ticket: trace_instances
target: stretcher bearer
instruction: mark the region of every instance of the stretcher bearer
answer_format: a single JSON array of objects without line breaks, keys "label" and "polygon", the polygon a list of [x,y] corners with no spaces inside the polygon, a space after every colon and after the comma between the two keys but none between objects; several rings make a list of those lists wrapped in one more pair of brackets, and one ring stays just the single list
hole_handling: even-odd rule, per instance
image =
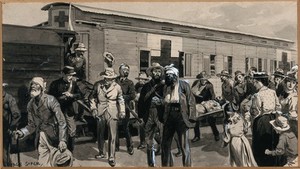
[{"label": "stretcher bearer", "polygon": [[[196,104],[201,104],[201,102],[210,100],[214,100],[215,98],[214,88],[212,83],[208,81],[208,76],[205,71],[204,71],[197,75],[197,80],[192,85],[192,92],[195,98]],[[208,115],[207,120],[212,130],[215,140],[215,141],[219,141],[220,137],[219,136],[219,132],[216,126],[216,118],[212,116],[209,116]],[[194,131],[195,134],[193,140],[192,138],[192,142],[196,142],[200,140],[200,123],[201,122],[197,121],[195,126]]]}]

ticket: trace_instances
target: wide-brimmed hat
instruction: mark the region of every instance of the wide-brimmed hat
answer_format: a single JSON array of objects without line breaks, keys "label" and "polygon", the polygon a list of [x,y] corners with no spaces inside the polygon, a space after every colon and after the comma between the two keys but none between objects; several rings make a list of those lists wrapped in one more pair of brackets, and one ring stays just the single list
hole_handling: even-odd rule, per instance
[{"label": "wide-brimmed hat", "polygon": [[113,65],[115,61],[115,59],[112,53],[108,52],[105,52],[104,51],[103,56],[105,60],[106,61]]},{"label": "wide-brimmed hat", "polygon": [[65,66],[63,69],[63,73],[67,75],[75,75],[76,73],[74,69],[74,67],[70,66]]},{"label": "wide-brimmed hat", "polygon": [[217,74],[218,77],[222,76],[231,77],[231,76],[227,70],[222,70],[221,73]]},{"label": "wide-brimmed hat", "polygon": [[288,73],[285,77],[285,81],[293,81],[298,82],[297,79],[297,78],[294,73]]},{"label": "wide-brimmed hat", "polygon": [[105,71],[100,73],[100,77],[101,76],[105,78],[109,78],[112,79],[117,77],[117,75],[114,70],[113,68],[105,68]]},{"label": "wide-brimmed hat", "polygon": [[145,80],[149,80],[149,78],[145,72],[140,72],[138,76],[139,77],[137,77],[134,79],[140,80],[141,79]]},{"label": "wide-brimmed hat", "polygon": [[164,72],[164,68],[158,63],[157,62],[153,62],[151,66],[148,68],[147,67],[146,74],[147,72],[148,76],[152,76],[152,71],[154,68],[161,69],[162,73]]},{"label": "wide-brimmed hat", "polygon": [[87,50],[84,44],[82,43],[78,43],[78,45],[76,49],[74,50],[77,51],[87,51]]},{"label": "wide-brimmed hat", "polygon": [[57,149],[53,155],[51,159],[51,163],[50,161],[52,167],[72,167],[73,163],[74,159],[73,161],[73,156],[71,152],[67,149],[63,152],[59,152],[61,151]]},{"label": "wide-brimmed hat", "polygon": [[253,75],[253,77],[251,78],[256,79],[260,79],[269,78],[268,74],[265,72],[254,72]]},{"label": "wide-brimmed hat", "polygon": [[278,116],[275,120],[271,120],[270,123],[273,127],[275,130],[280,131],[286,131],[290,129],[290,124],[289,126],[288,121],[286,117],[282,116]]},{"label": "wide-brimmed hat", "polygon": [[284,72],[281,68],[277,68],[279,69],[275,69],[277,70],[272,74],[276,77],[282,77],[282,79],[285,75],[284,76]]},{"label": "wide-brimmed hat", "polygon": [[196,77],[198,79],[207,79],[211,77],[205,72],[207,71],[203,71],[199,73]]}]

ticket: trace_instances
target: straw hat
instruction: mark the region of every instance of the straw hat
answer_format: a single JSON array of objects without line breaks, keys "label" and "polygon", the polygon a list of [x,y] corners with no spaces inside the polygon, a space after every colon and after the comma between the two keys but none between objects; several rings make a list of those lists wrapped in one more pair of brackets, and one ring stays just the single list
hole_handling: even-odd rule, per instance
[{"label": "straw hat", "polygon": [[280,131],[286,131],[290,129],[290,126],[289,126],[287,118],[286,118],[282,116],[278,116],[275,120],[271,120],[270,123],[273,127],[275,130]]},{"label": "straw hat", "polygon": [[104,78],[108,78],[113,79],[117,77],[117,74],[115,73],[113,68],[105,68],[105,71],[100,73],[100,75],[104,77]]},{"label": "straw hat", "polygon": [[57,149],[53,155],[50,162],[52,167],[72,167],[73,163],[74,159],[73,161],[73,156],[71,152],[67,149],[63,152],[59,152],[61,151]]}]

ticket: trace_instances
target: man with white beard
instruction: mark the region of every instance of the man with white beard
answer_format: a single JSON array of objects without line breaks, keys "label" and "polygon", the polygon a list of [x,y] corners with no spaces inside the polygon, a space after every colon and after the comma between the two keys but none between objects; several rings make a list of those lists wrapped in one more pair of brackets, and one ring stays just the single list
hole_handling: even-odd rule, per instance
[{"label": "man with white beard", "polygon": [[57,147],[62,153],[67,149],[66,140],[66,122],[58,101],[52,96],[44,93],[46,86],[43,78],[39,77],[34,77],[30,83],[30,93],[31,97],[32,97],[27,106],[28,116],[28,124],[23,128],[14,132],[15,138],[23,138],[33,133],[36,133],[35,145],[38,146],[38,161],[40,166],[47,167],[51,167],[51,157],[55,152]]}]

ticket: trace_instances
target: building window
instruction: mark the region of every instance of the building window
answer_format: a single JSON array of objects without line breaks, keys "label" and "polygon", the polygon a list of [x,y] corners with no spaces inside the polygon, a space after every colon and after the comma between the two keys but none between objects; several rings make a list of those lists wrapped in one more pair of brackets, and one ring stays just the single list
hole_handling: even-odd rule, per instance
[{"label": "building window", "polygon": [[250,58],[250,66],[252,67],[256,67],[254,64],[254,58]]},{"label": "building window", "polygon": [[264,64],[263,71],[267,71],[268,69],[268,63],[267,59],[264,59]]},{"label": "building window", "polygon": [[261,40],[261,44],[262,43],[266,44],[268,42],[265,40]]},{"label": "building window", "polygon": [[168,31],[173,31],[173,28],[169,27],[163,27],[160,29]]},{"label": "building window", "polygon": [[225,35],[223,36],[227,39],[232,39],[233,37],[229,35]]},{"label": "building window", "polygon": [[291,69],[294,65],[295,67],[295,61],[291,61]]},{"label": "building window", "polygon": [[192,54],[185,54],[184,64],[185,76],[191,76],[192,74]]},{"label": "building window", "polygon": [[288,47],[288,43],[283,43],[282,46]]},{"label": "building window", "polygon": [[213,33],[209,33],[209,32],[204,35],[206,36],[214,36],[214,34]]},{"label": "building window", "polygon": [[141,50],[140,53],[140,72],[142,71],[146,72],[146,69],[149,67],[150,63],[149,65],[150,61],[150,51]]},{"label": "building window", "polygon": [[262,70],[262,59],[260,58],[258,58],[258,71],[261,72]]},{"label": "building window", "polygon": [[216,70],[215,67],[216,55],[210,55],[210,72],[211,76],[215,76],[216,72],[214,71]]},{"label": "building window", "polygon": [[282,52],[282,62],[287,62],[287,52]]},{"label": "building window", "polygon": [[249,58],[247,58],[249,57],[245,58],[245,71],[246,73],[249,69]]},{"label": "building window", "polygon": [[233,68],[232,70],[233,64],[233,60],[232,56],[229,56],[227,57],[228,61],[228,70],[229,74],[232,74],[233,72]]}]

